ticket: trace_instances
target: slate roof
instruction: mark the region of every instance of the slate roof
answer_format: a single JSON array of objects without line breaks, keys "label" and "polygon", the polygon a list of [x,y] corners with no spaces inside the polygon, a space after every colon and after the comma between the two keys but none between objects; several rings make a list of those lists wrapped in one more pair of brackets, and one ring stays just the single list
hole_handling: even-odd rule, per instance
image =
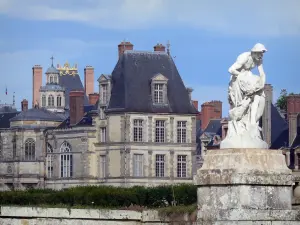
[{"label": "slate roof", "polygon": [[59,74],[59,72],[53,65],[47,69],[46,74],[48,73],[52,73],[53,74],[54,73]]},{"label": "slate roof", "polygon": [[4,113],[0,113],[0,129],[6,128],[10,128],[10,119],[11,119],[19,114],[19,112],[6,112]]},{"label": "slate roof", "polygon": [[65,91],[65,88],[57,84],[46,84],[45,86],[41,86],[40,91]]},{"label": "slate roof", "polygon": [[209,122],[209,123],[204,131],[204,133],[210,133],[218,135],[221,135],[222,133],[221,119],[211,119]]},{"label": "slate roof", "polygon": [[26,121],[30,120],[37,121],[63,121],[64,119],[60,116],[55,113],[52,112],[43,108],[33,108],[26,111],[24,111],[19,114],[10,120],[11,121]]},{"label": "slate roof", "polygon": [[[189,99],[188,93],[172,59],[166,52],[151,52],[129,51],[125,51],[123,55],[120,58],[112,73],[112,88],[110,101],[106,112],[135,112],[158,113],[196,114],[198,113],[194,106],[191,103]],[[153,106],[151,98],[151,79],[159,73],[160,73],[168,79],[168,98],[169,104],[166,106]]]},{"label": "slate roof", "polygon": [[[65,100],[66,108],[69,108],[69,95],[70,91],[75,90],[84,90],[84,88],[80,78],[78,74],[74,75],[63,75],[59,77],[59,85],[65,88]],[[84,105],[88,105],[88,99],[86,95],[84,95]]]}]

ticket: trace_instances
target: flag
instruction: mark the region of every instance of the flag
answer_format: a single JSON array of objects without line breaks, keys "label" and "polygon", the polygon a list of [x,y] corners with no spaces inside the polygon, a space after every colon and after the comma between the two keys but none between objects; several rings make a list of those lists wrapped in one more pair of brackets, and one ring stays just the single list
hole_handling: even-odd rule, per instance
[{"label": "flag", "polygon": [[6,92],[5,92],[7,96],[7,86],[6,88]]}]

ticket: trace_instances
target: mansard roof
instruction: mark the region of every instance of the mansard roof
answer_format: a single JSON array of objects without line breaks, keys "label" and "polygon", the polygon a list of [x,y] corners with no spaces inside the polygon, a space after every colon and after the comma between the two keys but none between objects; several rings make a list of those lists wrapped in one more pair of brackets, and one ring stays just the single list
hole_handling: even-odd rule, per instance
[{"label": "mansard roof", "polygon": [[46,109],[42,108],[33,108],[22,112],[10,120],[11,122],[16,121],[52,121],[59,122],[64,120],[61,116]]},{"label": "mansard roof", "polygon": [[[123,55],[121,55],[112,73],[112,88],[110,101],[106,112],[133,112],[156,113],[196,114],[198,112],[191,103],[187,90],[179,74],[175,64],[171,56],[164,52],[151,52],[129,51],[125,51]],[[163,106],[156,106],[152,104],[151,95],[151,80],[156,74],[161,74],[168,79],[167,90],[168,104]]]}]

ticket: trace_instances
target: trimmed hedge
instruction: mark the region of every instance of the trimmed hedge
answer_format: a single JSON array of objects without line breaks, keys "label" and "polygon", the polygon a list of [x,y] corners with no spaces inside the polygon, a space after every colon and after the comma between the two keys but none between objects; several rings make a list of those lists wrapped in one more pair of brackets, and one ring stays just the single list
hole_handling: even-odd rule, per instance
[{"label": "trimmed hedge", "polygon": [[0,192],[0,204],[5,205],[21,205],[23,206],[54,205],[79,206],[85,206],[109,208],[123,207],[127,207],[131,205],[145,206],[150,208],[157,207],[161,207],[171,205],[174,200],[173,197],[173,191],[175,196],[176,205],[189,205],[197,203],[197,188],[195,185],[187,184],[181,184],[183,185],[166,186],[148,187],[136,186],[129,188],[106,186],[87,186],[70,188],[58,191],[47,189],[34,189],[23,191],[10,191]]}]

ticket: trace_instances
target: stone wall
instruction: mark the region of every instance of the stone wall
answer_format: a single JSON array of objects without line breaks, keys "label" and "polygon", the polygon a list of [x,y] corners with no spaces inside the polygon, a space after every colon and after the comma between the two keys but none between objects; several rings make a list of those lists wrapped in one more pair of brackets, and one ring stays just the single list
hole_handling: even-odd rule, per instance
[{"label": "stone wall", "polygon": [[178,224],[191,225],[196,223],[188,221],[188,215],[184,215],[180,218],[176,219],[170,219],[159,215],[159,212],[154,210],[146,210],[142,212],[127,210],[114,210],[92,209],[78,209],[56,208],[19,207],[8,207],[2,206],[0,213],[0,225],[31,225],[35,224],[42,225],[54,224],[69,225],[94,225],[98,224],[105,225],[138,225],[142,224],[151,225],[161,224],[159,225]]}]

